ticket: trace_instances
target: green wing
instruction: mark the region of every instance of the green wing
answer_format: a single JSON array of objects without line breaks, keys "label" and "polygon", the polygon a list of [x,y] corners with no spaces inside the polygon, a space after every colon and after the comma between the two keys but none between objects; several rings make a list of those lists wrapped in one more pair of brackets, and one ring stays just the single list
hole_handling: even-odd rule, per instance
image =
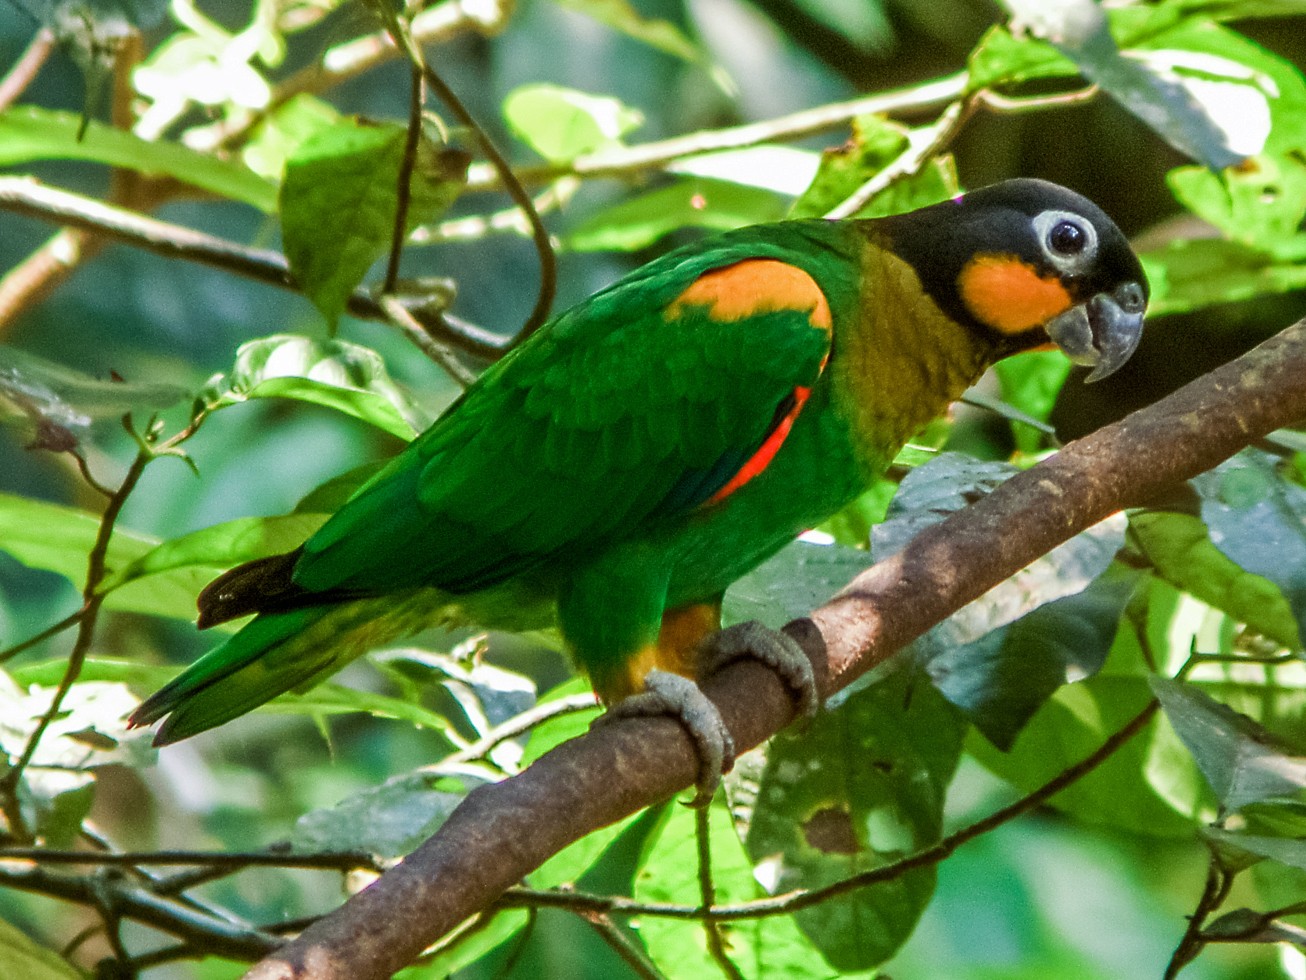
[{"label": "green wing", "polygon": [[809,310],[771,307],[758,296],[760,312],[717,320],[708,306],[671,304],[704,273],[757,257],[808,258],[801,246],[740,235],[710,247],[674,252],[561,316],[480,378],[435,424],[363,488],[307,544],[294,572],[294,583],[312,592],[359,597],[425,584],[460,593],[494,584],[546,560],[574,560],[609,540],[628,536],[701,506],[740,469],[793,404],[795,389],[813,385],[830,351],[830,332],[813,326]]}]

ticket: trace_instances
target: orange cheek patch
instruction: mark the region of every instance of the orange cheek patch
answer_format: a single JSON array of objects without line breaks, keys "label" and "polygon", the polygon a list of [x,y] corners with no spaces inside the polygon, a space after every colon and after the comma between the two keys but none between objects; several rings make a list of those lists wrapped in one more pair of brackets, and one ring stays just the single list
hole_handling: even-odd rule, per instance
[{"label": "orange cheek patch", "polygon": [[758,313],[786,310],[808,311],[812,325],[829,332],[832,328],[832,316],[825,296],[813,278],[801,269],[781,261],[770,259],[748,259],[723,268],[710,271],[701,276],[670,304],[665,313],[668,319],[678,316],[686,305],[706,306],[712,319],[722,321],[739,320]]},{"label": "orange cheek patch", "polygon": [[1033,268],[1014,255],[984,255],[971,260],[963,269],[958,279],[959,294],[966,307],[976,319],[1002,333],[1014,334],[1039,326],[1072,306],[1073,300],[1059,280],[1041,278]]}]

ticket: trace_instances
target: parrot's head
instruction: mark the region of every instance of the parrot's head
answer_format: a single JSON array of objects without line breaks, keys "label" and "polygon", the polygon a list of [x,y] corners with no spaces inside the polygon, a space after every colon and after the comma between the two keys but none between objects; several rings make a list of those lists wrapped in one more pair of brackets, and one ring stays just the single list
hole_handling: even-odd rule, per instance
[{"label": "parrot's head", "polygon": [[1000,355],[1054,343],[1076,364],[1094,367],[1086,380],[1093,381],[1111,375],[1124,364],[1139,343],[1149,287],[1141,265],[1122,232],[1102,210],[1086,198],[1059,185],[1036,179],[1015,179],[976,190],[959,198],[887,220],[893,250],[913,265],[925,289],[947,314],[991,336]]}]

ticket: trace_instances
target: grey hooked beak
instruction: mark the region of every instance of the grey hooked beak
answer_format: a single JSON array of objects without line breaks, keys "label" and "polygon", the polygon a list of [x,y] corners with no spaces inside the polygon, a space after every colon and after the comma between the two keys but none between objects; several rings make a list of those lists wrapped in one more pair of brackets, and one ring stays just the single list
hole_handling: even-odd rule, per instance
[{"label": "grey hooked beak", "polygon": [[1085,380],[1091,382],[1107,377],[1119,369],[1131,356],[1140,341],[1146,303],[1145,291],[1139,283],[1127,282],[1110,293],[1097,293],[1086,301],[1067,310],[1048,322],[1046,329],[1051,338],[1073,363],[1094,368]]}]

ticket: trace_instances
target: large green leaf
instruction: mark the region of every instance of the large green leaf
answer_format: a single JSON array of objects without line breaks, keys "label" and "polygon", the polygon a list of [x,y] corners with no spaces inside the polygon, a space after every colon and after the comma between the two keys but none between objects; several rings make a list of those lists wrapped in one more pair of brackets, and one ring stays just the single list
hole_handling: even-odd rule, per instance
[{"label": "large green leaf", "polygon": [[[346,119],[311,136],[298,145],[288,160],[280,199],[283,241],[291,270],[301,287],[332,325],[338,319],[348,299],[373,264],[391,245],[398,206],[398,179],[408,136],[401,125]],[[419,140],[416,164],[412,173],[406,226],[409,230],[440,215],[452,202],[464,186],[469,156],[462,151],[436,147],[424,138]]]},{"label": "large green leaf", "polygon": [[406,441],[431,422],[428,414],[391,380],[381,356],[369,348],[335,339],[315,339],[299,335],[279,334],[248,342],[238,348],[232,370],[212,377],[198,397],[211,411],[252,398],[278,397],[320,404],[372,424]]},{"label": "large green leaf", "polygon": [[1235,241],[1274,254],[1287,242],[1295,238],[1306,214],[1306,164],[1294,156],[1267,154],[1248,158],[1242,165],[1216,173],[1201,167],[1180,167],[1167,174],[1167,181],[1177,197],[1191,211],[1215,225]]},{"label": "large green leaf", "polygon": [[1168,718],[1218,797],[1224,811],[1235,812],[1244,806],[1277,797],[1293,796],[1306,787],[1306,757],[1295,753],[1263,727],[1212,698],[1193,685],[1158,676],[1151,679],[1152,686]]},{"label": "large green leaf", "polygon": [[503,111],[506,121],[515,134],[542,156],[551,161],[565,161],[593,151],[618,145],[623,137],[643,123],[643,115],[610,96],[599,96],[555,85],[537,83],[517,87],[504,98]]},{"label": "large green leaf", "polygon": [[996,630],[973,642],[941,650],[929,659],[926,670],[945,697],[959,707],[984,735],[1000,749],[1009,749],[1026,723],[1059,686],[1097,674],[1105,661],[1115,637],[1120,617],[1138,582],[1139,573],[1120,568],[1115,574],[1102,575],[1081,592],[1046,603],[1002,629]]},{"label": "large green leaf", "polygon": [[437,829],[466,795],[466,789],[450,779],[437,779],[426,773],[417,772],[393,777],[379,786],[362,791],[332,806],[308,812],[297,820],[292,841],[295,849],[306,851],[364,851],[384,857],[401,857],[414,849]]},{"label": "large green leaf", "polygon": [[566,248],[577,251],[622,250],[633,251],[647,247],[666,235],[687,227],[727,230],[757,223],[779,220],[784,214],[784,198],[770,191],[707,178],[688,178],[659,189],[627,199],[582,221],[562,238]]},{"label": "large green leaf", "polygon": [[27,980],[82,980],[83,975],[55,952],[37,945],[32,938],[0,918],[0,975]]},{"label": "large green leaf", "polygon": [[1131,537],[1160,574],[1169,582],[1291,649],[1300,649],[1302,645],[1296,619],[1279,589],[1264,577],[1244,570],[1213,544],[1206,526],[1199,518],[1188,514],[1163,511],[1138,511],[1129,516]]},{"label": "large green leaf", "polygon": [[1153,316],[1182,313],[1218,304],[1245,301],[1306,288],[1306,236],[1299,235],[1281,244],[1275,254],[1222,239],[1177,240],[1161,248],[1144,252],[1140,255],[1151,287],[1148,312]]},{"label": "large green leaf", "polygon": [[48,110],[30,106],[16,106],[0,114],[0,165],[14,165],[42,159],[69,159],[101,163],[157,176],[167,176],[223,197],[245,202],[269,214],[277,208],[277,187],[240,163],[165,141],[147,141],[127,131],[116,129],[93,120],[86,124],[85,132],[78,138],[84,121],[78,114]]},{"label": "large green leaf", "polygon": [[[900,669],[847,697],[836,709],[820,713],[803,733],[778,735],[766,749],[766,766],[748,827],[746,845],[755,863],[765,865],[768,889],[774,892],[821,887],[890,862],[934,844],[941,834],[945,795],[960,755],[965,724],[918,672]],[[797,921],[808,937],[839,970],[867,969],[886,961],[908,937],[933,894],[936,870],[931,864],[888,881],[857,890],[798,913]]]},{"label": "large green leaf", "polygon": [[116,589],[138,579],[186,568],[199,568],[208,576],[246,561],[292,550],[300,544],[326,520],[327,514],[297,514],[282,517],[260,518],[239,518],[203,529],[163,542],[137,559],[120,568],[103,582],[102,591]]},{"label": "large green leaf", "polygon": [[[788,915],[721,923],[721,934],[730,958],[745,976],[824,980],[832,975],[830,966]],[[687,808],[668,807],[664,826],[656,838],[636,882],[634,893],[636,901],[696,905],[700,903],[695,817]],[[720,976],[720,969],[708,951],[704,931],[700,923],[649,916],[639,922],[639,933],[658,968],[670,979]],[[717,904],[730,904],[763,897],[754,877],[753,867],[730,824],[729,815],[719,804],[711,807],[709,842]]]},{"label": "large green leaf", "polygon": [[[995,368],[1005,402],[1040,423],[1047,423],[1062,385],[1069,373],[1071,365],[1068,359],[1058,351],[1034,351],[1000,361]],[[1040,427],[1027,424],[1015,424],[1012,428],[1018,449],[1026,453],[1033,453],[1043,447],[1046,434]]]},{"label": "large green leaf", "polygon": [[1215,546],[1239,566],[1272,582],[1287,600],[1297,621],[1299,636],[1306,635],[1306,507],[1306,490],[1278,472],[1275,459],[1260,450],[1248,449],[1192,482],[1202,496],[1201,512]]}]

